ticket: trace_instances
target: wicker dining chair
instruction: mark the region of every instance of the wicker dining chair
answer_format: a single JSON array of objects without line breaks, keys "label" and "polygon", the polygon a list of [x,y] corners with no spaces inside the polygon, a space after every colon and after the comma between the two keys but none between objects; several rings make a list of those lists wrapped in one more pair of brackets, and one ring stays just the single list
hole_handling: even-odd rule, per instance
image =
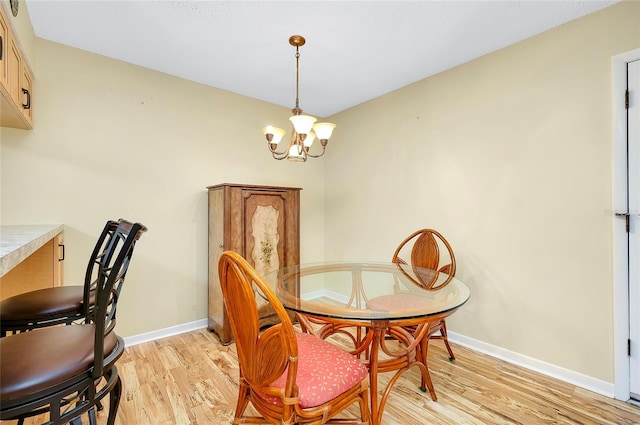
[{"label": "wicker dining chair", "polygon": [[113,249],[117,246],[111,243],[115,231],[119,224],[126,221],[121,219],[117,221],[111,220],[107,221],[97,240],[88,262],[83,285],[69,285],[40,289],[13,296],[0,301],[0,337],[4,337],[9,333],[15,333],[33,330],[39,328],[84,321],[93,309],[95,301],[95,276],[91,276],[95,266],[103,258],[108,258],[113,255]]},{"label": "wicker dining chair", "polygon": [[[456,261],[454,252],[448,241],[438,231],[431,229],[420,229],[405,238],[397,247],[392,258],[393,263],[410,266],[413,271],[411,276],[407,275],[414,283],[428,289],[438,289],[449,283],[456,272]],[[449,343],[445,319],[441,319],[431,323],[428,330],[420,343],[419,355],[426,367],[429,340],[434,339],[442,340],[448,352],[450,361],[455,360],[455,356]],[[433,400],[438,400],[430,379],[426,380],[423,376],[421,388],[428,389]],[[416,333],[416,326],[406,328],[412,332]],[[439,279],[440,275],[447,275],[447,279]],[[404,260],[401,256],[409,259],[409,261]]]},{"label": "wicker dining chair", "polygon": [[[359,359],[314,335],[295,331],[289,316],[273,291],[264,280],[243,257],[233,251],[225,251],[219,259],[219,273],[224,302],[235,340],[239,364],[239,391],[235,415],[233,423],[315,424],[334,423],[369,424],[368,371]],[[254,286],[273,307],[281,321],[260,333]],[[360,406],[360,417],[355,419],[336,417],[355,402]],[[261,417],[245,416],[245,410],[250,402]]]},{"label": "wicker dining chair", "polygon": [[136,242],[147,227],[121,219],[109,239],[108,255],[102,256],[92,265],[90,273],[94,284],[93,308],[84,323],[65,326],[51,326],[28,332],[22,332],[0,338],[0,351],[2,355],[0,366],[0,420],[16,420],[22,424],[25,418],[48,413],[49,419],[45,425],[82,424],[80,417],[88,412],[90,424],[97,424],[95,409],[104,397],[109,396],[109,414],[107,420],[108,425],[114,425],[122,390],[122,384],[115,364],[124,352],[124,340],[115,333],[117,305]]}]

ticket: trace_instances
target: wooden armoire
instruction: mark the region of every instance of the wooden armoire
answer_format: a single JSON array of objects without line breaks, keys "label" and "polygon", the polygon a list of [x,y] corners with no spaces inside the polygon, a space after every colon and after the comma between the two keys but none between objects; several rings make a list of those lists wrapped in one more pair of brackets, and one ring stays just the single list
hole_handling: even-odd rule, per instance
[{"label": "wooden armoire", "polygon": [[[235,251],[244,257],[261,275],[291,265],[299,264],[300,258],[299,250],[300,188],[231,184],[226,183],[208,187],[208,328],[217,334],[223,345],[232,342],[233,336],[224,306],[218,273],[218,263],[220,255],[227,250]],[[277,318],[271,307],[260,296],[256,295],[259,310],[260,326],[266,326],[277,322]]]}]

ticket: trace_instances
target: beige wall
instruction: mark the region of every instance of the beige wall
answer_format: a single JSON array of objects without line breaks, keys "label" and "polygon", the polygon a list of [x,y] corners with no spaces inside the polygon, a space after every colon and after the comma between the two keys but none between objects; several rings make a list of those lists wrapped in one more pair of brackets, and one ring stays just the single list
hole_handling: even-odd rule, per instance
[{"label": "beige wall", "polygon": [[66,244],[65,284],[81,282],[91,249],[106,220],[122,217],[141,222],[150,228],[138,244],[120,306],[118,330],[125,337],[207,318],[207,186],[227,182],[301,187],[301,256],[304,261],[319,261],[324,254],[324,177],[323,161],[312,161],[304,164],[272,160],[260,129],[269,122],[286,124],[290,110],[43,40],[36,40],[37,64],[34,102],[34,131],[1,128],[2,224],[64,223]]},{"label": "beige wall", "polygon": [[359,106],[333,117],[339,127],[326,165],[326,259],[389,259],[398,243],[413,230],[423,227],[438,228],[451,242],[458,256],[458,276],[471,287],[472,299],[448,321],[451,331],[608,382],[613,382],[613,360],[611,168],[611,56],[640,47],[640,2],[624,2]]}]

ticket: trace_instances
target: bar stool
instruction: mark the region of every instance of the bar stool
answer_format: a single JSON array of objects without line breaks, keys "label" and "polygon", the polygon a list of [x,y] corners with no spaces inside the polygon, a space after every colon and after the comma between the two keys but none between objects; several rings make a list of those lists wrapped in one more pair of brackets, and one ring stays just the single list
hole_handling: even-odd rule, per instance
[{"label": "bar stool", "polygon": [[111,242],[115,231],[119,224],[126,221],[121,219],[118,221],[108,220],[96,243],[88,264],[83,285],[64,286],[41,289],[13,296],[0,301],[0,337],[5,337],[8,332],[15,333],[62,324],[70,324],[75,321],[84,320],[89,314],[95,302],[95,281],[91,274],[95,265],[103,258],[112,256],[114,246]]},{"label": "bar stool", "polygon": [[88,413],[91,424],[96,424],[95,407],[109,394],[109,412],[107,424],[114,425],[122,390],[122,384],[115,364],[124,351],[124,340],[115,333],[117,305],[136,241],[147,229],[142,224],[119,220],[115,229],[110,231],[104,255],[97,256],[87,273],[92,276],[92,290],[94,303],[83,323],[66,326],[50,326],[31,332],[21,332],[0,339],[0,350],[2,357],[0,364],[0,420],[18,420],[21,424],[26,418],[49,412],[50,425],[79,424],[81,415]]}]

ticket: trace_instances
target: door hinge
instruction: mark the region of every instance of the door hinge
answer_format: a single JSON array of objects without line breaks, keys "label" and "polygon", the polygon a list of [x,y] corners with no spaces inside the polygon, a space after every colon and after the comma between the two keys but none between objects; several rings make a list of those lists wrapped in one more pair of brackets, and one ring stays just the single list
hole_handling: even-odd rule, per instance
[{"label": "door hinge", "polygon": [[629,109],[629,100],[630,94],[628,88],[625,92],[625,109]]},{"label": "door hinge", "polygon": [[629,233],[630,231],[630,217],[628,213],[625,218],[625,227],[626,233]]},{"label": "door hinge", "polygon": [[628,339],[627,344],[627,352],[628,356],[631,356],[631,341],[632,340]]},{"label": "door hinge", "polygon": [[615,213],[615,216],[620,217],[624,217],[625,219],[625,227],[626,233],[629,233],[630,231],[630,214],[628,213]]}]

